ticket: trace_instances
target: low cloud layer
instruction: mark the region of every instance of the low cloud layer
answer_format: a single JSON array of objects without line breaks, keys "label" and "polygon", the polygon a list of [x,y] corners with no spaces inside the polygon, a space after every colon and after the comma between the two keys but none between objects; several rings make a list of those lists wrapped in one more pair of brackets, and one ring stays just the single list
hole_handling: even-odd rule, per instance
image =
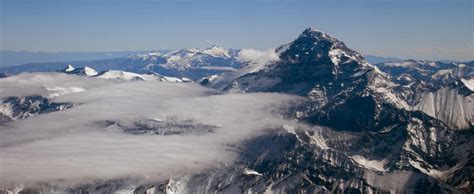
[{"label": "low cloud layer", "polygon": [[[0,185],[5,185],[18,183],[29,184],[40,182],[62,182],[62,184],[77,184],[87,180],[101,179],[102,180],[129,177],[135,177],[154,180],[164,179],[232,162],[236,154],[225,145],[237,144],[243,140],[261,134],[265,129],[276,128],[286,125],[294,125],[293,121],[284,120],[275,110],[287,103],[297,101],[297,97],[278,94],[238,94],[216,95],[214,91],[192,83],[175,83],[107,80],[95,78],[88,78],[51,73],[52,74],[23,74],[19,76],[0,80],[0,90],[3,95],[23,95],[40,94],[46,96],[58,91],[46,89],[51,87],[72,88],[84,88],[80,92],[56,94],[53,100],[57,102],[73,102],[81,105],[67,110],[40,115],[28,119],[16,121],[5,126],[0,126]],[[182,135],[152,135],[148,134],[134,135],[108,129],[102,124],[106,121],[134,120],[146,118],[158,121],[174,118],[178,120],[190,120],[198,126],[216,126],[211,133],[202,133]]]}]

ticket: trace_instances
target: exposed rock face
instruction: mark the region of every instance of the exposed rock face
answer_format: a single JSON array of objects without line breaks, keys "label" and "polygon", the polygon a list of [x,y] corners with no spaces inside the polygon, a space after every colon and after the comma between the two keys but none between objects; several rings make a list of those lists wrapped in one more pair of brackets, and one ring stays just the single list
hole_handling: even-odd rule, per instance
[{"label": "exposed rock face", "polygon": [[114,121],[108,120],[101,123],[107,128],[105,129],[114,132],[121,132],[129,134],[138,135],[187,135],[191,134],[194,135],[198,135],[210,133],[213,133],[217,126],[202,124],[189,119],[187,120],[180,120],[176,118],[172,117],[164,120],[151,119],[147,118],[138,118],[130,120]]},{"label": "exposed rock face", "polygon": [[10,76],[6,73],[4,73],[0,72],[0,78],[4,78]]},{"label": "exposed rock face", "polygon": [[[192,181],[200,181],[201,185],[207,185],[207,187],[190,187],[204,193],[214,191],[230,192],[234,191],[243,192],[261,192],[270,191],[276,193],[288,193],[295,192],[299,193],[320,191],[326,193],[349,193],[354,192],[359,193],[382,192],[410,192],[421,191],[425,193],[448,193],[457,191],[428,175],[413,171],[407,167],[394,165],[390,163],[404,163],[404,157],[413,157],[419,153],[406,150],[404,146],[411,144],[410,134],[401,134],[397,143],[405,142],[402,147],[381,146],[387,150],[396,151],[393,157],[400,156],[398,160],[389,161],[379,156],[369,156],[363,153],[350,153],[352,146],[344,147],[345,143],[350,145],[350,141],[335,140],[337,136],[332,140],[327,138],[326,144],[340,145],[338,150],[330,147],[322,149],[314,141],[318,133],[298,132],[294,134],[288,133],[274,134],[260,137],[250,141],[248,145],[252,151],[246,151],[243,157],[245,162],[241,166],[225,168],[205,175],[200,174],[183,181],[192,186],[200,185]],[[248,175],[242,173],[244,168],[250,168],[263,175]],[[362,141],[368,138],[363,136],[345,137],[353,140]],[[374,170],[378,166],[373,163],[382,163],[382,169]],[[371,145],[367,145],[366,149],[371,149]],[[373,157],[373,160],[366,159]],[[372,169],[367,168],[376,166]]]},{"label": "exposed rock face", "polygon": [[380,72],[378,68],[366,62],[360,54],[346,47],[344,43],[331,36],[320,31],[308,28],[294,41],[277,49],[280,54],[280,60],[267,66],[259,71],[243,75],[233,80],[224,90],[231,92],[279,92],[299,95],[308,97],[314,102],[309,110],[304,110],[308,122],[330,126],[336,129],[354,131],[372,131],[380,129],[384,125],[378,126],[385,119],[380,116],[390,114],[382,111],[382,107],[392,107],[396,109],[408,108],[405,102],[397,97],[394,93],[395,84],[391,83],[387,76]]},{"label": "exposed rock face", "polygon": [[0,123],[7,122],[19,119],[23,119],[31,117],[40,114],[48,113],[56,111],[59,111],[70,108],[74,105],[73,104],[67,103],[58,103],[52,102],[48,99],[41,96],[26,96],[22,97],[7,97],[0,100]]},{"label": "exposed rock face", "polygon": [[[450,76],[436,76],[438,85],[430,87],[425,91],[435,91],[426,95],[420,90],[413,91],[409,89],[404,91],[399,82],[393,81],[393,72],[389,75],[382,73],[378,68],[367,63],[358,53],[347,48],[343,43],[332,37],[317,30],[307,29],[295,41],[279,48],[280,61],[268,65],[260,71],[243,75],[233,80],[224,90],[230,92],[280,92],[308,96],[313,102],[309,109],[304,109],[296,114],[301,120],[323,125],[341,131],[357,132],[356,135],[341,135],[345,138],[351,137],[349,141],[330,142],[331,137],[325,136],[326,145],[355,161],[364,164],[360,168],[393,173],[416,173],[415,179],[419,182],[410,187],[408,183],[402,184],[409,187],[421,189],[426,192],[453,192],[449,189],[463,189],[470,192],[472,188],[468,180],[472,178],[472,148],[466,148],[473,145],[471,131],[454,131],[450,129],[466,129],[472,126],[471,90],[459,81],[451,82],[470,71],[462,71],[463,65],[444,64],[433,63],[428,66],[437,66],[438,73],[445,66],[456,68]],[[407,71],[419,88],[428,82],[425,73],[414,71]],[[334,192],[333,187],[325,187],[326,191]],[[334,173],[331,178],[339,179],[340,175]],[[367,188],[359,189],[360,192],[368,192]],[[392,176],[386,174],[379,176],[387,178]],[[260,173],[265,170],[253,168]],[[420,103],[412,109],[414,102]],[[413,112],[409,110],[420,110],[424,112]],[[358,177],[355,173],[348,177]],[[364,185],[374,185],[367,181]],[[442,84],[450,85],[443,89]],[[398,191],[407,191],[406,187]],[[327,131],[323,134],[334,134]],[[344,172],[341,174],[349,174],[352,172]],[[319,182],[318,186],[326,184]],[[425,76],[421,78],[417,74]]]}]

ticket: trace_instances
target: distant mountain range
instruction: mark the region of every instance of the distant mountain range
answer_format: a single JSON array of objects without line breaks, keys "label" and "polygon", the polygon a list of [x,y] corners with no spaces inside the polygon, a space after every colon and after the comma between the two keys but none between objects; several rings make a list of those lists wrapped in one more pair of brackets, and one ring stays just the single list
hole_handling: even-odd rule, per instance
[{"label": "distant mountain range", "polygon": [[[15,66],[32,63],[50,63],[63,62],[70,63],[76,61],[84,61],[106,59],[120,58],[121,57],[137,54],[144,54],[154,52],[166,53],[173,51],[168,49],[160,49],[162,50],[150,51],[117,51],[87,52],[43,52],[21,51],[10,51],[6,50],[0,51],[0,68],[4,67]],[[375,64],[375,63],[390,62],[401,61],[405,59],[393,57],[384,57],[373,55],[365,55],[366,60],[370,63]]]},{"label": "distant mountain range", "polygon": [[[15,66],[30,63],[39,63],[62,62],[72,61],[93,60],[106,59],[117,58],[130,55],[137,54],[148,53],[151,51],[114,51],[106,52],[108,51],[100,52],[43,52],[21,51],[14,51],[2,50],[0,53],[0,68],[2,67]],[[170,50],[157,50],[160,52],[166,52]]]},{"label": "distant mountain range", "polygon": [[157,51],[134,54],[113,58],[93,60],[77,60],[79,61],[64,60],[68,62],[31,63],[15,66],[0,68],[0,72],[7,74],[15,74],[23,72],[50,72],[59,70],[70,64],[76,67],[83,67],[87,66],[100,72],[110,70],[110,69],[128,71],[136,73],[147,73],[151,71],[159,73],[167,76],[178,77],[187,77],[193,79],[197,79],[206,76],[227,71],[232,71],[241,66],[241,62],[236,58],[239,50],[233,49],[226,49],[216,46],[212,46],[204,49],[183,49],[175,51]]},{"label": "distant mountain range", "polygon": [[[102,52],[61,52],[55,53],[39,52],[17,51],[0,51],[0,57],[1,61],[0,68],[1,75],[15,74],[23,72],[49,72],[59,70],[70,64],[76,67],[83,67],[88,66],[100,72],[110,70],[110,69],[128,71],[136,73],[145,73],[152,71],[159,73],[166,76],[179,77],[187,77],[195,80],[206,76],[229,71],[234,71],[242,66],[242,62],[237,59],[240,49],[226,49],[215,45],[208,48],[202,49],[183,49],[174,51],[168,50],[162,50],[149,52],[145,51]],[[381,57],[372,55],[368,55],[363,57],[369,64],[375,64],[389,62],[400,62],[405,60],[393,57]],[[446,60],[441,62],[449,63]]]}]

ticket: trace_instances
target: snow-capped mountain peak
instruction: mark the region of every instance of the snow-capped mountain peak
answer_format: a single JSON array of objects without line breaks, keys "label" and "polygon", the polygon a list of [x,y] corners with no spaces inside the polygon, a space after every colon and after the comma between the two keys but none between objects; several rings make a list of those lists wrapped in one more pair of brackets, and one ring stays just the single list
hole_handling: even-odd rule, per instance
[{"label": "snow-capped mountain peak", "polygon": [[94,76],[98,74],[98,72],[94,69],[87,66],[86,66],[83,68],[84,70],[85,75],[90,76]]},{"label": "snow-capped mountain peak", "polygon": [[216,45],[212,45],[212,46],[203,50],[202,52],[209,55],[216,57],[224,57],[229,58],[231,57],[228,51],[228,50]]},{"label": "snow-capped mountain peak", "polygon": [[139,60],[148,61],[146,60],[156,61],[159,56],[160,58],[163,54],[161,52],[156,51],[152,52],[143,54],[136,54],[127,56],[126,58],[135,60]]},{"label": "snow-capped mountain peak", "polygon": [[130,81],[151,81],[172,82],[190,82],[192,81],[187,78],[180,78],[164,76],[159,74],[155,72],[149,72],[145,74],[141,74],[130,72],[123,71],[119,70],[110,70],[103,72],[97,76],[97,78],[110,79],[114,79]]},{"label": "snow-capped mountain peak", "polygon": [[309,27],[305,29],[300,36],[310,36],[316,38],[316,37],[329,38],[334,39],[332,40],[337,41],[337,39],[336,39],[330,35],[320,30],[313,27]]},{"label": "snow-capped mountain peak", "polygon": [[330,60],[335,67],[334,73],[337,73],[339,65],[351,63],[353,61],[372,69],[373,67],[366,62],[360,54],[348,48],[343,42],[332,36],[314,28],[306,28],[299,36],[299,37],[292,42],[277,49],[277,53],[281,53],[281,58],[297,63],[300,62],[309,62]]},{"label": "snow-capped mountain peak", "polygon": [[[242,75],[229,81],[224,78],[210,80],[206,85],[219,87],[223,84],[214,82],[224,81],[228,84],[222,88],[227,92],[280,92],[309,97],[314,103],[314,108],[308,112],[318,118],[333,117],[341,118],[340,122],[334,122],[326,125],[353,122],[356,130],[366,130],[371,126],[370,122],[377,122],[380,108],[383,104],[400,108],[407,108],[406,103],[395,95],[393,88],[395,84],[391,83],[387,76],[374,66],[370,64],[357,52],[349,48],[341,41],[327,34],[313,28],[308,28],[293,41],[281,47],[275,51],[280,54],[279,60],[258,71]],[[374,111],[370,119],[375,119],[366,123],[359,122],[356,117],[367,118],[365,112],[356,112],[350,117],[344,113],[355,107],[365,103],[372,107],[364,107],[364,109],[370,109]],[[315,112],[324,107],[320,112],[323,116]],[[318,121],[315,123],[323,123],[326,121]],[[347,128],[347,126],[340,126],[340,128]]]},{"label": "snow-capped mountain peak", "polygon": [[75,68],[70,64],[65,67],[65,68],[60,71],[61,72],[69,74],[81,75],[90,76],[94,76],[98,75],[98,72],[94,69],[90,67],[86,66],[81,68]]},{"label": "snow-capped mountain peak", "polygon": [[302,37],[306,38],[310,38],[316,41],[314,42],[316,43],[320,41],[326,41],[330,42],[335,45],[345,46],[343,42],[333,36],[315,28],[309,27],[310,28],[306,28],[300,35],[299,38],[303,38]]},{"label": "snow-capped mountain peak", "polygon": [[69,64],[61,71],[66,72],[71,72],[75,70],[75,68],[70,64]]},{"label": "snow-capped mountain peak", "polygon": [[131,71],[138,73],[145,73],[150,71],[154,71],[164,75],[176,77],[188,77],[192,79],[196,79],[218,73],[233,71],[237,68],[241,67],[242,63],[236,58],[237,54],[237,50],[230,49],[226,49],[216,45],[204,49],[194,48],[182,49],[163,53],[155,52],[144,54],[139,54],[126,57],[126,64],[131,63],[135,65],[121,70]]},{"label": "snow-capped mountain peak", "polygon": [[166,58],[188,58],[193,57],[199,55],[208,55],[214,57],[218,57],[229,58],[231,57],[228,50],[222,47],[215,45],[211,45],[213,46],[203,49],[194,48],[182,49],[162,55]]},{"label": "snow-capped mountain peak", "polygon": [[109,79],[115,79],[128,80],[132,81],[133,80],[140,80],[145,81],[145,79],[139,74],[128,72],[117,70],[110,70],[105,72],[104,72],[97,76],[98,78]]}]

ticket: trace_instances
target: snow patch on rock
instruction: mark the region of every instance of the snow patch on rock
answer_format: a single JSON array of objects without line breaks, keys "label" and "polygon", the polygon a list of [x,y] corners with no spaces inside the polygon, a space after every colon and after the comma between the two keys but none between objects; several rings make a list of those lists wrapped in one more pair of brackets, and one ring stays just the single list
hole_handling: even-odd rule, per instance
[{"label": "snow patch on rock", "polygon": [[352,159],[357,163],[369,169],[379,171],[385,171],[385,167],[384,167],[389,161],[385,159],[381,160],[370,160],[365,158],[365,157],[359,155],[355,155],[350,157]]},{"label": "snow patch on rock", "polygon": [[251,169],[245,168],[243,171],[244,174],[247,175],[251,175],[262,176],[262,174],[256,171]]}]

